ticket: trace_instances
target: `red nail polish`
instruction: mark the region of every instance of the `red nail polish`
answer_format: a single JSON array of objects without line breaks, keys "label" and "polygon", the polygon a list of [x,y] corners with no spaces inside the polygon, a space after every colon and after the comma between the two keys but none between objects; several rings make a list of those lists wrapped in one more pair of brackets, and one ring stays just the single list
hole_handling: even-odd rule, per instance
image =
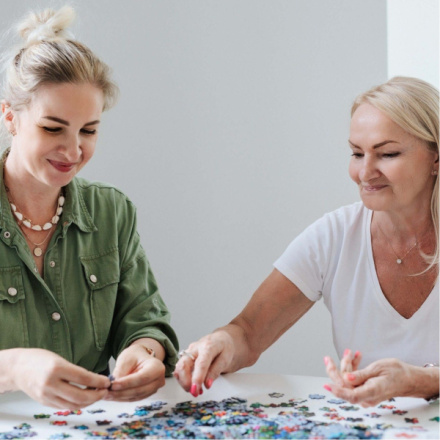
[{"label": "red nail polish", "polygon": [[196,384],[192,384],[190,391],[191,394],[195,397],[199,396],[198,395],[197,389],[197,385]]},{"label": "red nail polish", "polygon": [[209,389],[210,389],[213,383],[213,379],[208,379],[207,383],[206,384],[206,388]]},{"label": "red nail polish", "polygon": [[330,386],[327,384],[326,383],[323,387],[328,391],[331,392],[332,391]]},{"label": "red nail polish", "polygon": [[345,349],[343,356],[344,356],[344,357],[348,355],[350,350],[349,349]]},{"label": "red nail polish", "polygon": [[352,381],[356,379],[356,376],[355,375],[351,373],[347,373],[346,376],[348,380]]},{"label": "red nail polish", "polygon": [[359,350],[358,352],[357,350],[354,355],[355,358],[357,358],[360,354]]},{"label": "red nail polish", "polygon": [[202,395],[203,393],[203,388],[201,388],[200,391],[199,395]]}]

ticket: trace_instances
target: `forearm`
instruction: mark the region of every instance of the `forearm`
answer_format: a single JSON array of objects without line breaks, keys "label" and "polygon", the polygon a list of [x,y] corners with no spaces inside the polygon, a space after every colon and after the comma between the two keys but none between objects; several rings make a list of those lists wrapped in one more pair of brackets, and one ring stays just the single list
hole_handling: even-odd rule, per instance
[{"label": "forearm", "polygon": [[[15,383],[14,373],[17,369],[17,366],[20,365],[21,359],[21,355],[24,349],[14,348],[15,349],[0,350],[0,393],[12,391],[17,391],[18,389]],[[10,366],[14,366],[13,368]]]}]

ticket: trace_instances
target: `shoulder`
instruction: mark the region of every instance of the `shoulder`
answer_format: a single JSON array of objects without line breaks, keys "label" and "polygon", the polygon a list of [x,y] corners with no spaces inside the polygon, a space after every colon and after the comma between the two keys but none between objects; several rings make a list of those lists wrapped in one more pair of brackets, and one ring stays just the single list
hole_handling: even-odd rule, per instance
[{"label": "shoulder", "polygon": [[362,225],[368,219],[369,211],[362,202],[358,202],[344,206],[326,214],[314,223],[318,225],[326,225],[333,228],[341,229],[341,228],[345,230]]},{"label": "shoulder", "polygon": [[91,200],[100,201],[104,203],[107,202],[121,203],[121,202],[133,205],[133,203],[125,193],[113,185],[108,183],[95,181],[90,181],[86,179],[78,177],[75,177],[71,184],[76,187],[79,196],[82,196],[86,200]]}]

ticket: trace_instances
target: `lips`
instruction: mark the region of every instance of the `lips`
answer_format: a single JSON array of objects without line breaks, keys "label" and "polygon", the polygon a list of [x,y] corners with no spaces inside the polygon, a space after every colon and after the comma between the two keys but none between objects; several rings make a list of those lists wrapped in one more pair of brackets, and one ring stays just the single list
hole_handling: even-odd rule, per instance
[{"label": "lips", "polygon": [[61,162],[57,161],[49,160],[49,163],[56,169],[61,172],[62,172],[66,173],[71,171],[76,165],[76,163]]},{"label": "lips", "polygon": [[389,185],[361,185],[361,189],[367,192],[376,192],[381,190],[387,187]]}]

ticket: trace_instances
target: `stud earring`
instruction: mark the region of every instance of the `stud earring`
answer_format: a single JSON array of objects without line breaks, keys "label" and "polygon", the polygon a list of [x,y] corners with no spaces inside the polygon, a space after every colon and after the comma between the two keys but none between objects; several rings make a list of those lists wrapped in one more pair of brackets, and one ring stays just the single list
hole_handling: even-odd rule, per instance
[{"label": "stud earring", "polygon": [[438,174],[438,170],[433,170],[431,174],[433,175],[437,175]]},{"label": "stud earring", "polygon": [[11,130],[9,133],[13,136],[15,136],[17,134],[15,130]]}]

